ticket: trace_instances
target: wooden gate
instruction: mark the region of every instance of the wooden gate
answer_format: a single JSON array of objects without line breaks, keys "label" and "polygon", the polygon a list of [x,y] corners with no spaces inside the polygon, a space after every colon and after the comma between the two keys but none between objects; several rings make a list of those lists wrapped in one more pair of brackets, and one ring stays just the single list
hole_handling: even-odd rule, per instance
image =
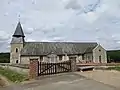
[{"label": "wooden gate", "polygon": [[48,75],[60,73],[66,72],[70,72],[71,70],[71,61],[69,61],[71,60],[57,63],[50,63],[40,62],[39,67],[39,73],[40,77],[42,75]]}]

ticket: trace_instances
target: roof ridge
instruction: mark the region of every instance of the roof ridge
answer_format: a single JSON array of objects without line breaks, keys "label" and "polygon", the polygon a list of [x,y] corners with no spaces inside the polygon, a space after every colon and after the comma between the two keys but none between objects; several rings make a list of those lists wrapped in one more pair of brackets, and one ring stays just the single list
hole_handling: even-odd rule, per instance
[{"label": "roof ridge", "polygon": [[97,45],[97,42],[55,42],[49,41],[51,42],[45,42],[41,41],[39,42],[25,42],[28,43],[89,43],[87,44],[92,43],[96,43]]}]

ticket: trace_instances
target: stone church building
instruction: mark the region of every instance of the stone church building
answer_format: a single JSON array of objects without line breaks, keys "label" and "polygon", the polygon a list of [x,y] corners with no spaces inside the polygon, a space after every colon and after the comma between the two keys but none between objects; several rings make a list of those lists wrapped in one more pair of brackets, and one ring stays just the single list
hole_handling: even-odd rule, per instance
[{"label": "stone church building", "polygon": [[107,63],[107,58],[106,51],[101,45],[96,43],[97,42],[26,42],[24,38],[25,38],[25,36],[21,25],[20,22],[19,22],[14,33],[12,37],[11,45],[10,58],[10,63],[13,64],[17,64],[15,63],[22,64],[29,64],[31,58],[32,59],[37,59],[42,62],[60,62],[68,60],[72,56],[76,58],[77,63]]}]

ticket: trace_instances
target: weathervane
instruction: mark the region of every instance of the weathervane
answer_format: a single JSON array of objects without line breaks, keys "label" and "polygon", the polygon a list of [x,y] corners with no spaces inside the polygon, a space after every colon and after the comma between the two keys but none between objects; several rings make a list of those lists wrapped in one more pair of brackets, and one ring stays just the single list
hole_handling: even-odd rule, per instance
[{"label": "weathervane", "polygon": [[18,16],[18,20],[20,23],[20,13]]}]

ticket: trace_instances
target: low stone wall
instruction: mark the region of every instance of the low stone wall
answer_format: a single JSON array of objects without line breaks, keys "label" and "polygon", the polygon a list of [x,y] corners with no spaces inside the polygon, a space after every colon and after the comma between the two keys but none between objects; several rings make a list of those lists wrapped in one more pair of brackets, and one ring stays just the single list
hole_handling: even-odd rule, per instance
[{"label": "low stone wall", "polygon": [[84,63],[86,64],[80,63],[75,64],[78,66],[120,66],[120,63]]},{"label": "low stone wall", "polygon": [[9,69],[17,72],[23,74],[28,74],[29,73],[29,69],[27,65],[26,66],[25,68],[23,65],[16,65],[4,64],[0,64],[0,67],[5,68],[9,68]]}]

